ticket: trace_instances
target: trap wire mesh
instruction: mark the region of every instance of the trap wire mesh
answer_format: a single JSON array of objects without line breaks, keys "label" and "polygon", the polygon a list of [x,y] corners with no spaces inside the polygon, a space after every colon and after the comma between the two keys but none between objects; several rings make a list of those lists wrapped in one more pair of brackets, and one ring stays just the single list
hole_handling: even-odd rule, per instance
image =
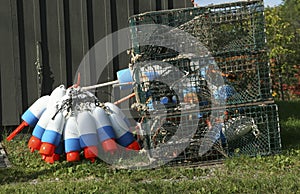
[{"label": "trap wire mesh", "polygon": [[[264,20],[264,10],[263,1],[259,0],[252,1],[242,1],[233,3],[203,7],[180,9],[149,12],[133,16],[129,18],[129,22],[134,31],[133,38],[139,36],[137,27],[140,25],[147,24],[159,24],[178,28],[194,36],[208,48],[214,54],[249,50],[249,51],[265,49],[266,45],[264,29],[265,29]],[[133,40],[135,52],[138,53],[150,56],[168,54],[172,54],[171,50],[164,48],[157,48],[150,45],[146,47],[139,47],[139,43]],[[143,37],[148,39],[151,35],[150,31],[149,37]],[[152,52],[156,50],[156,54]]]},{"label": "trap wire mesh", "polygon": [[[264,12],[263,0],[254,0],[202,7],[151,12],[133,16],[128,19],[131,27],[132,49],[132,61],[134,65],[133,77],[136,83],[135,91],[138,103],[131,107],[137,108],[143,118],[150,120],[145,127],[149,134],[148,148],[160,148],[166,152],[152,153],[153,158],[158,157],[169,162],[169,158],[175,158],[168,164],[191,164],[199,162],[216,161],[238,154],[255,155],[265,155],[279,153],[281,146],[278,119],[277,106],[272,104],[270,72],[265,37]],[[176,131],[181,128],[196,128],[194,136],[190,137],[190,130],[176,138]],[[143,25],[156,25],[156,24],[173,27],[168,28],[154,26],[150,31],[141,30]],[[176,152],[173,147],[183,147],[189,144],[184,151]],[[192,51],[197,51],[201,55],[195,55]],[[161,35],[167,31],[168,36]],[[149,44],[141,44],[141,40]],[[196,39],[200,44],[195,43]]]},{"label": "trap wire mesh", "polygon": [[[182,68],[190,66],[183,63],[194,63],[198,60],[202,60],[201,57],[209,55],[213,58],[220,71],[217,76],[221,76],[225,83],[212,92],[213,97],[219,100],[225,100],[227,104],[238,104],[268,100],[272,98],[271,94],[270,73],[266,48],[264,14],[264,7],[262,1],[243,1],[233,3],[203,7],[150,12],[133,16],[129,18],[133,47],[134,61],[136,63],[148,61],[162,61],[178,65],[180,70],[184,70],[190,73],[198,74],[207,80],[214,80],[217,78],[206,76],[211,73],[207,64],[200,63],[199,68],[203,72]],[[141,25],[159,25],[170,26],[168,36],[163,36],[164,31],[162,26],[158,26],[157,29],[146,31],[141,29]],[[208,50],[202,55],[195,55],[187,52],[193,50]],[[202,46],[196,45],[190,37],[195,38]],[[141,41],[152,43],[148,45],[139,44]],[[182,46],[184,51],[184,56],[182,56]],[[204,48],[194,48],[198,46]],[[181,62],[177,59],[181,57]]]},{"label": "trap wire mesh", "polygon": [[[159,148],[159,152],[152,152],[153,159],[164,160],[169,161],[168,165],[181,164],[186,165],[206,162],[219,161],[228,157],[240,155],[250,155],[250,156],[275,154],[280,152],[281,148],[280,133],[278,123],[277,105],[273,104],[266,105],[244,106],[228,108],[224,111],[223,109],[217,109],[209,111],[205,111],[198,113],[196,117],[194,113],[186,114],[176,114],[170,115],[164,119],[156,123],[151,123],[152,125],[150,136],[152,149]],[[182,127],[187,128],[197,125],[196,133],[190,138],[185,139],[179,138],[185,134],[176,134],[176,130]],[[185,148],[181,153],[176,151]],[[179,120],[184,121],[184,127]],[[190,134],[185,135],[189,136]]]}]

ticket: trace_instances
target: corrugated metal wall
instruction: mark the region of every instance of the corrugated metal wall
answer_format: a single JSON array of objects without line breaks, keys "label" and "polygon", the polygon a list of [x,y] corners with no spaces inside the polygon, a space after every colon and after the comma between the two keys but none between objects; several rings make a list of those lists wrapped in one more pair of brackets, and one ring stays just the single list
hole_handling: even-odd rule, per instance
[{"label": "corrugated metal wall", "polygon": [[[148,11],[187,7],[193,6],[190,0],[0,0],[0,80],[1,88],[0,93],[1,97],[0,108],[0,124],[3,126],[10,126],[17,125],[20,121],[20,116],[39,96],[39,86],[36,65],[38,58],[43,66],[42,73],[43,77],[41,89],[41,94],[47,94],[51,92],[53,88],[60,84],[71,85],[73,82],[76,70],[83,57],[92,46],[107,35],[119,29],[128,27],[128,17],[132,15]],[[118,56],[105,71],[107,75],[102,76],[103,81],[112,80],[116,77],[112,72],[127,66],[128,62],[128,57],[125,53]],[[93,78],[93,67],[90,68],[91,79],[95,79],[95,74]],[[40,54],[37,58],[37,45],[40,45]]]}]

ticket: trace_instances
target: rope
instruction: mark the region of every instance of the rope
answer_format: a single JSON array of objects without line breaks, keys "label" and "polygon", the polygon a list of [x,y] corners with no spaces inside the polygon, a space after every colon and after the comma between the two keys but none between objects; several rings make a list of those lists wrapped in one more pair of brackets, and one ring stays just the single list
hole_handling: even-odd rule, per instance
[{"label": "rope", "polygon": [[41,97],[42,83],[42,66],[40,56],[41,56],[40,52],[41,53],[40,43],[38,40],[36,43],[36,59],[35,63],[37,74],[37,81],[38,93],[38,97]]},{"label": "rope", "polygon": [[41,97],[42,85],[42,67],[41,60],[42,62],[41,55],[41,43],[39,39],[38,41],[37,27],[36,12],[37,7],[36,5],[36,1],[34,0],[33,3],[33,11],[34,35],[35,40],[36,44],[36,60],[34,64],[36,68],[37,74],[37,87],[38,97]]}]

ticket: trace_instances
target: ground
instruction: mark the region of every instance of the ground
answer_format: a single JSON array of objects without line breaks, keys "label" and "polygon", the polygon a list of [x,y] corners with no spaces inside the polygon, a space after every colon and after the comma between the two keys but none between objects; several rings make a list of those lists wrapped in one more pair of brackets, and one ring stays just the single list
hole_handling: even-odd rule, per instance
[{"label": "ground", "polygon": [[9,142],[3,141],[13,167],[5,169],[0,169],[0,193],[113,193],[295,193],[299,192],[300,172],[300,102],[278,102],[279,107],[281,130],[283,149],[282,153],[277,155],[264,157],[263,156],[251,157],[244,156],[231,158],[226,160],[220,165],[201,167],[162,167],[157,169],[143,170],[119,170],[113,169],[99,160],[92,164],[87,161],[83,161],[76,163],[59,162],[52,165],[43,162],[38,154],[31,154],[26,146],[26,140],[21,140]]}]

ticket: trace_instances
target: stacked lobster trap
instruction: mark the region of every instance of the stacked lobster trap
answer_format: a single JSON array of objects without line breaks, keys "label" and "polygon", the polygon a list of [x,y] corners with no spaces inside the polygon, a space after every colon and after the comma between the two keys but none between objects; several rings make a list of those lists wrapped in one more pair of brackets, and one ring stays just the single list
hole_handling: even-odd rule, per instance
[{"label": "stacked lobster trap", "polygon": [[[237,154],[258,155],[265,155],[279,152],[281,147],[277,108],[271,97],[270,73],[266,46],[263,1],[259,0],[252,0],[202,7],[150,12],[133,16],[129,18],[131,30],[132,46],[133,79],[137,83],[135,88],[136,100],[132,107],[138,110],[142,119],[143,128],[149,136],[143,146],[153,151],[150,157],[168,160],[173,157],[172,163],[188,163],[217,160]],[[178,153],[174,147],[178,148]]]}]

